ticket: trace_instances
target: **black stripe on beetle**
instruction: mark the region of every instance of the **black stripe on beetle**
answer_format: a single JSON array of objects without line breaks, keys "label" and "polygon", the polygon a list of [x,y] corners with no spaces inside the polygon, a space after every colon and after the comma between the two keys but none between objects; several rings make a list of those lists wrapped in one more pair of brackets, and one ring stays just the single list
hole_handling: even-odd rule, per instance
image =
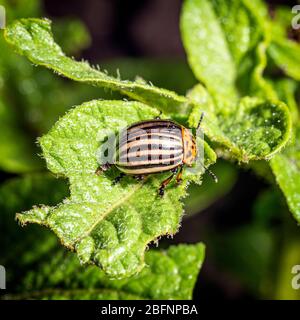
[{"label": "black stripe on beetle", "polygon": [[[182,177],[182,170],[184,166],[192,166],[195,161],[197,153],[196,142],[195,138],[188,129],[171,120],[167,120],[155,119],[156,120],[143,121],[132,125],[122,132],[116,148],[115,165],[122,173],[122,175],[127,174],[139,177],[143,177],[149,174],[165,172],[166,171],[172,171],[172,175],[162,182],[159,189],[159,194],[163,196],[165,188],[177,172],[176,182],[180,184]],[[202,115],[198,126],[198,128],[203,117]]]}]

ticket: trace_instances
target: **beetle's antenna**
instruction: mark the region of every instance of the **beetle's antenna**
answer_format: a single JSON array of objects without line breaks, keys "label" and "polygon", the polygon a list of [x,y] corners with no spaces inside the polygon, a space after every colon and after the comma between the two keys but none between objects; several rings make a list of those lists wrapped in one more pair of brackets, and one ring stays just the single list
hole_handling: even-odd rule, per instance
[{"label": "beetle's antenna", "polygon": [[198,123],[196,131],[198,132],[199,129],[204,117],[204,112],[202,112]]},{"label": "beetle's antenna", "polygon": [[[216,175],[203,164],[205,163],[200,162],[200,163],[205,170],[205,171],[209,172],[208,173],[213,179],[217,184],[218,180],[218,179]],[[204,112],[202,112],[197,126],[196,132],[196,136],[198,136],[199,129],[204,117]]]},{"label": "beetle's antenna", "polygon": [[203,120],[204,116],[204,112],[202,112],[197,126],[196,131],[196,138],[198,136],[201,124]]}]

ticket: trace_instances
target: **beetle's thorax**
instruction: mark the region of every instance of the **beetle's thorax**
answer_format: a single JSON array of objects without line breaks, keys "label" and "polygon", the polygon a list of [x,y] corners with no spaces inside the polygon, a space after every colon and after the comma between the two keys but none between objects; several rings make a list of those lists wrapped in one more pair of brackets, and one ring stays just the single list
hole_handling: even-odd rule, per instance
[{"label": "beetle's thorax", "polygon": [[182,127],[182,131],[183,151],[183,163],[184,163],[189,166],[191,166],[194,162],[196,158],[197,152],[196,146],[196,142],[194,137],[190,131],[189,129]]}]

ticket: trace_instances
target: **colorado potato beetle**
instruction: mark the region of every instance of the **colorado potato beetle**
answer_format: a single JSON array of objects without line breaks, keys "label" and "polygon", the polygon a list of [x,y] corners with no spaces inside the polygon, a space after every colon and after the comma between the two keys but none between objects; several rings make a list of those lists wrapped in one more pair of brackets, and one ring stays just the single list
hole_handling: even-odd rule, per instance
[{"label": "colorado potato beetle", "polygon": [[[171,176],[164,180],[159,187],[159,195],[163,196],[165,188],[177,173],[176,182],[179,184],[182,180],[182,172],[184,166],[192,166],[195,161],[197,154],[196,138],[187,128],[171,120],[158,119],[143,121],[133,124],[121,132],[117,146],[113,164],[121,171],[121,175],[116,178],[115,182],[117,182],[126,174],[136,176],[139,180],[150,174],[161,173],[167,171],[172,171]],[[109,164],[103,164],[97,171],[97,173],[107,170],[110,166]],[[216,181],[216,176],[203,166],[213,177]],[[198,129],[203,118],[202,114],[198,125]]]}]

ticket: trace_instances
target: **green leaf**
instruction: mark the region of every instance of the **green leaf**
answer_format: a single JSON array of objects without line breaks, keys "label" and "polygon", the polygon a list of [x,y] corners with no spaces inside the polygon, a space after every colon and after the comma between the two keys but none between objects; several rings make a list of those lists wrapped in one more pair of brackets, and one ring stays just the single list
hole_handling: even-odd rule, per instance
[{"label": "green leaf", "polygon": [[293,122],[293,123],[297,124],[299,117],[299,112],[296,99],[296,93],[299,87],[299,83],[292,79],[286,78],[281,78],[277,80],[269,80],[272,85],[274,88],[280,100],[285,102],[289,108],[290,111],[292,116]]},{"label": "green leaf", "polygon": [[187,63],[183,59],[173,58],[164,59],[142,58],[135,57],[133,58],[122,58],[116,59],[103,63],[103,67],[107,70],[109,74],[119,74],[129,80],[134,80],[138,79],[143,80],[149,83],[155,83],[156,85],[185,95],[187,91],[197,83],[195,78]]},{"label": "green leaf", "polygon": [[151,250],[145,254],[145,261],[147,265],[138,275],[127,279],[119,280],[111,280],[106,277],[104,273],[99,271],[96,267],[90,266],[85,268],[79,264],[75,256],[72,253],[67,255],[60,251],[53,255],[50,260],[40,264],[37,270],[28,273],[24,278],[21,285],[21,290],[25,293],[11,296],[14,299],[91,299],[103,300],[110,299],[118,299],[122,300],[131,299],[191,299],[193,290],[199,270],[204,260],[205,248],[203,244],[198,244],[194,245],[184,245],[172,246],[164,251]]},{"label": "green leaf", "polygon": [[[278,12],[271,24],[266,32],[264,41],[260,42],[256,48],[256,60],[250,58],[244,63],[249,65],[242,73],[244,73],[244,82],[243,87],[250,91],[251,93],[264,98],[270,98],[274,100],[280,99],[287,103],[291,114],[289,122],[293,120],[294,124],[298,122],[298,107],[295,98],[295,94],[298,86],[296,82],[291,79],[285,78],[274,79],[275,77],[266,80],[263,76],[266,66],[272,62],[284,71],[287,75],[299,81],[298,73],[300,75],[297,63],[300,53],[298,44],[286,38],[287,34],[287,28],[290,24],[291,12],[283,9],[278,17]],[[299,220],[299,209],[297,203],[298,170],[297,165],[297,147],[294,139],[291,145],[280,154],[276,155],[270,162],[272,170],[280,187],[283,191],[287,199],[290,208],[298,222]],[[255,60],[255,65],[254,72],[251,74],[249,71]],[[293,166],[289,166],[289,162],[293,163]],[[247,74],[251,75],[247,78]]]},{"label": "green leaf", "polygon": [[61,179],[56,179],[48,174],[31,174],[11,179],[0,186],[0,241],[2,245],[0,260],[0,264],[7,266],[7,289],[6,293],[11,299],[24,298],[46,299],[55,298],[101,299],[118,298],[128,299],[131,297],[141,299],[190,299],[197,276],[204,259],[204,244],[172,246],[165,251],[151,250],[145,256],[147,267],[137,276],[120,281],[110,280],[97,267],[84,267],[79,264],[78,260],[74,254],[67,254],[57,247],[57,239],[49,232],[41,232],[40,227],[32,225],[30,228],[22,229],[15,223],[15,212],[28,208],[37,203],[44,203],[52,206],[69,194],[67,184]]},{"label": "green leaf", "polygon": [[[197,78],[205,84],[208,92],[202,86],[197,86],[188,94],[188,98],[196,104],[192,110],[189,120],[190,125],[195,125],[199,118],[202,111],[206,112],[203,128],[206,135],[221,148],[219,154],[224,156],[233,158],[243,162],[268,158],[280,150],[287,142],[290,134],[291,122],[289,112],[285,105],[275,99],[276,95],[271,87],[262,77],[266,64],[266,49],[268,45],[268,26],[265,22],[267,14],[264,5],[259,1],[230,1],[185,0],[181,22],[182,37],[188,56],[189,62]],[[272,98],[268,100],[245,97],[238,102],[238,95],[236,83],[244,81],[243,85],[238,84],[238,88],[245,87],[248,93],[265,92],[260,96]],[[256,12],[255,5],[260,8],[260,12]]]},{"label": "green leaf", "polygon": [[[71,89],[62,81],[53,81],[54,77],[45,70],[38,70],[34,68],[25,59],[13,53],[11,49],[5,42],[0,30],[0,45],[1,49],[0,70],[0,125],[2,132],[2,137],[0,141],[0,169],[12,173],[24,173],[38,171],[43,169],[43,163],[37,154],[38,150],[35,144],[35,138],[34,133],[44,127],[49,123],[53,124],[53,114],[57,120],[57,115],[65,113],[64,104],[65,100],[74,102],[83,102],[73,98],[78,96],[78,90]],[[17,17],[29,15],[40,15],[40,6],[39,1],[31,0],[13,2],[7,0],[3,3],[5,7],[8,20]]]},{"label": "green leaf", "polygon": [[223,31],[230,53],[231,54],[236,70],[243,59],[261,40],[263,33],[267,32],[267,27],[266,23],[267,17],[267,10],[265,4],[259,0],[215,0],[211,1],[214,10],[219,18],[219,22]]},{"label": "green leaf", "polygon": [[[107,136],[117,132],[121,128],[141,120],[152,119],[159,114],[157,110],[137,102],[111,101],[102,101],[96,100],[84,104],[73,109],[57,122],[50,132],[39,140],[49,169],[54,173],[68,177],[70,184],[71,196],[55,207],[43,206],[34,208],[30,211],[16,215],[21,224],[36,223],[47,226],[54,231],[65,246],[77,252],[80,259],[83,263],[94,263],[101,267],[111,277],[119,278],[133,275],[142,269],[144,265],[144,252],[148,244],[162,235],[173,234],[178,230],[182,215],[182,206],[180,199],[186,195],[185,189],[189,180],[199,180],[202,170],[194,174],[186,170],[183,183],[179,186],[172,184],[167,188],[165,196],[161,199],[156,192],[160,184],[170,173],[152,175],[142,182],[138,182],[132,177],[125,177],[120,184],[113,184],[113,178],[120,174],[117,170],[113,170],[99,176],[94,173],[98,167],[97,158],[97,152]],[[206,153],[209,157],[205,163],[209,165],[215,161],[215,156],[212,150],[205,146]]]},{"label": "green leaf", "polygon": [[287,142],[290,136],[291,126],[291,121],[289,112],[285,104],[281,102],[256,98],[245,97],[233,108],[219,108],[215,106],[212,99],[206,91],[201,85],[197,85],[191,91],[188,96],[195,105],[190,115],[189,122],[190,126],[195,126],[200,116],[201,112],[205,111],[205,115],[202,126],[205,133],[211,140],[223,148],[218,152],[226,157],[231,157],[243,162],[247,162],[250,160],[256,160],[269,158],[281,149]]},{"label": "green leaf", "polygon": [[273,38],[282,37],[286,37],[288,32],[291,28],[292,27],[291,23],[293,18],[295,17],[295,14],[292,12],[291,7],[287,6],[276,6],[274,11],[272,13],[272,36]]},{"label": "green leaf", "polygon": [[[283,78],[282,79],[269,81],[273,86],[275,94],[281,99],[286,102],[290,110],[291,116],[296,128],[293,128],[292,138],[290,144],[284,149],[282,153],[275,155],[270,162],[271,167],[277,181],[287,200],[289,207],[295,218],[299,223],[300,218],[299,191],[300,178],[299,171],[299,147],[297,141],[299,135],[298,118],[299,113],[295,95],[298,86],[295,80]],[[283,57],[278,60],[283,61],[287,57]],[[288,62],[293,63],[293,58]],[[268,95],[266,91],[264,93],[267,97]]]},{"label": "green leaf", "polygon": [[268,50],[269,54],[277,66],[286,74],[292,78],[299,81],[300,79],[300,45],[297,43],[288,39],[282,38],[273,39],[273,40]]},{"label": "green leaf", "polygon": [[183,43],[186,49],[189,63],[196,76],[201,82],[205,84],[212,97],[217,99],[218,103],[222,106],[230,101],[236,101],[238,94],[235,85],[239,83],[240,64],[245,64],[244,60],[251,51],[253,51],[258,42],[262,39],[266,28],[264,21],[266,16],[266,10],[264,6],[260,1],[236,0],[230,1],[216,0],[212,1],[204,0],[186,0],[183,7],[181,19],[181,28]]},{"label": "green leaf", "polygon": [[179,96],[173,92],[137,81],[133,82],[114,78],[98,70],[93,68],[86,62],[78,62],[66,56],[55,42],[51,32],[51,24],[49,20],[45,19],[19,19],[5,29],[5,37],[8,43],[10,43],[18,53],[24,55],[35,64],[45,66],[66,77],[80,82],[87,83],[100,87],[103,87],[122,92],[132,98],[156,107],[167,113],[178,113],[186,111],[188,106],[185,104],[186,100],[183,96]]},{"label": "green leaf", "polygon": [[299,172],[300,168],[300,130],[299,126],[295,130],[291,143],[284,151],[284,152],[275,156],[270,162],[271,166],[276,178],[276,180],[283,192],[287,200],[290,209],[295,219],[300,223],[300,197],[299,193],[300,187],[300,176]]},{"label": "green leaf", "polygon": [[243,75],[240,79],[244,79],[245,84],[244,85],[244,93],[247,92],[252,95],[264,98],[272,99],[276,100],[278,97],[273,87],[268,83],[264,77],[264,73],[267,66],[268,61],[267,56],[267,50],[270,44],[269,39],[265,39],[258,44],[254,51],[254,57],[252,62],[250,62],[250,66],[254,65],[254,67],[246,68]]},{"label": "green leaf", "polygon": [[234,87],[236,72],[234,64],[222,29],[212,5],[208,0],[189,0],[184,2],[181,19],[181,30],[183,43],[187,52],[189,64],[192,68],[195,75],[198,79],[206,85],[213,95],[219,95],[233,98],[237,96]]},{"label": "green leaf", "polygon": [[300,52],[300,44],[287,38],[291,35],[294,30],[291,27],[291,23],[294,16],[290,8],[286,7],[277,7],[274,13],[275,17],[272,21],[271,38],[271,43],[268,49],[268,54],[271,61],[287,75],[296,80],[300,80],[300,69],[299,64],[300,60],[299,56]]}]

